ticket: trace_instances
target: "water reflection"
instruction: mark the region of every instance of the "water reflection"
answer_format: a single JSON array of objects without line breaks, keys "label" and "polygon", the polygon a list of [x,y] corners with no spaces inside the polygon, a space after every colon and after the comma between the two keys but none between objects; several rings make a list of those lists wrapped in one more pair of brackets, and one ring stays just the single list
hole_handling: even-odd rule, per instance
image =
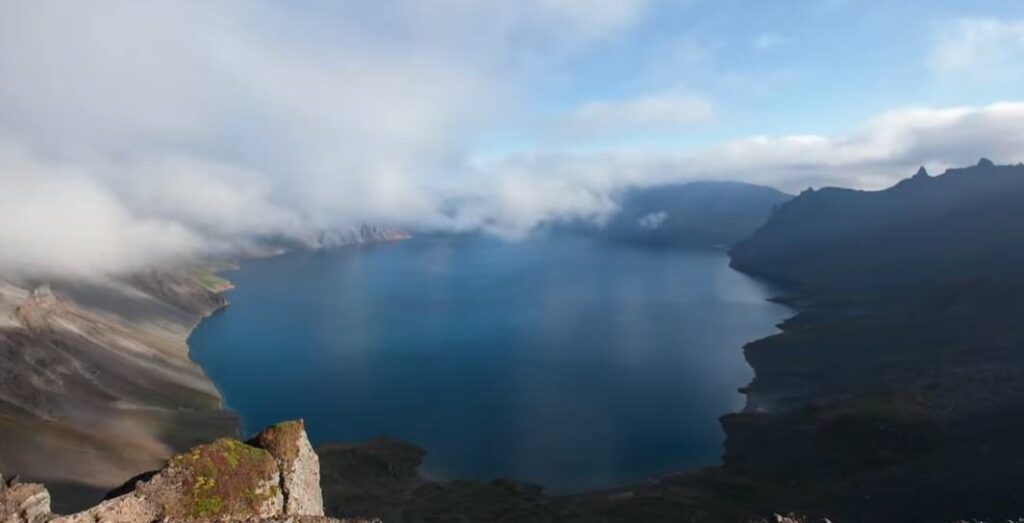
[{"label": "water reflection", "polygon": [[392,245],[324,253],[301,253],[249,263],[230,276],[237,286],[230,310],[203,323],[191,339],[193,354],[225,394],[228,405],[240,412],[248,431],[285,418],[305,417],[314,441],[355,441],[382,435],[404,438],[429,450],[427,470],[436,477],[509,477],[548,484],[558,491],[609,486],[672,470],[714,464],[719,458],[722,435],[716,418],[741,406],[742,397],[734,391],[750,379],[741,351],[743,343],[770,333],[789,311],[766,301],[768,288],[728,268],[724,253],[634,249],[575,238],[552,238],[509,244],[485,238],[421,238]]}]

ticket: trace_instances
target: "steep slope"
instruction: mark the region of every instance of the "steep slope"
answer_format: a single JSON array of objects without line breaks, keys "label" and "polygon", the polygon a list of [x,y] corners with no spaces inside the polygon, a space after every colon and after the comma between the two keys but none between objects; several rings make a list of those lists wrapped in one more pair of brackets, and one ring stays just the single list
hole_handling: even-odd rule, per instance
[{"label": "steep slope", "polygon": [[619,241],[650,245],[704,247],[726,247],[747,236],[764,224],[774,208],[792,197],[769,187],[736,182],[692,182],[629,190],[617,197],[618,210],[598,233]]},{"label": "steep slope", "polygon": [[1024,213],[1024,165],[996,166],[984,159],[977,166],[952,170],[932,178],[923,170],[887,190],[872,192],[830,188],[806,192],[779,208],[767,225],[731,249],[733,267],[794,283],[819,291],[907,291],[924,289],[953,292],[981,285],[1016,288],[1022,284],[1024,251]]},{"label": "steep slope", "polygon": [[933,179],[923,172],[884,191],[867,192],[833,189],[805,192],[779,209],[764,227],[732,250],[734,267],[790,283],[792,291],[786,299],[799,304],[804,312],[783,324],[783,333],[750,344],[744,349],[756,376],[746,391],[747,410],[722,419],[727,435],[724,470],[759,484],[785,485],[790,489],[777,497],[777,507],[853,520],[904,521],[997,520],[1024,515],[1018,487],[1024,480],[1024,450],[1019,443],[1024,403],[1024,295],[1024,166],[996,166],[984,159],[976,167],[953,169]]},{"label": "steep slope", "polygon": [[151,272],[126,280],[87,284],[56,283],[34,286],[27,283],[4,282],[0,329],[0,469],[15,471],[25,478],[47,481],[67,508],[94,501],[101,492],[144,470],[153,468],[174,451],[236,431],[235,418],[220,409],[220,395],[199,368],[188,359],[187,337],[193,326],[203,317],[226,304],[222,296],[201,284],[196,272]]}]

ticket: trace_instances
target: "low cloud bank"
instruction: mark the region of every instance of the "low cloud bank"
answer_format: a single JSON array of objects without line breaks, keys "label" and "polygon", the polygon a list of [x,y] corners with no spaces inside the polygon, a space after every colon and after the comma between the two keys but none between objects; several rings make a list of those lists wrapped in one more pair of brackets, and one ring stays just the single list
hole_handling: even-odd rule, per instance
[{"label": "low cloud bank", "polygon": [[[418,0],[392,0],[368,11],[365,3],[310,3],[300,7],[268,1],[39,2],[14,2],[0,19],[0,209],[0,276],[91,277],[138,270],[153,265],[236,252],[258,237],[304,238],[314,232],[366,222],[429,230],[483,231],[517,239],[541,222],[571,218],[601,219],[614,210],[613,193],[625,187],[695,179],[731,179],[771,185],[791,191],[825,183],[877,189],[925,163],[931,169],[974,162],[981,154],[1006,163],[1024,157],[1024,102],[978,107],[901,110],[879,116],[845,136],[753,137],[686,154],[656,148],[608,149],[574,152],[561,141],[483,160],[475,154],[475,135],[499,127],[525,103],[523,91],[529,76],[551,70],[580,50],[642,20],[649,1],[610,2],[608,7],[566,0],[478,2],[443,0],[444,20]],[[710,103],[683,90],[644,98],[584,106],[556,123],[574,134],[606,133],[624,125],[691,126],[713,117]]]},{"label": "low cloud bank", "polygon": [[481,190],[479,198],[489,212],[479,221],[501,231],[523,233],[538,222],[569,217],[599,217],[614,209],[609,196],[624,188],[692,180],[734,180],[771,186],[794,193],[809,187],[838,186],[866,189],[882,189],[912,174],[922,164],[935,174],[950,167],[974,164],[982,155],[1003,163],[1024,162],[1024,102],[1004,102],[981,107],[919,108],[894,111],[877,116],[849,134],[834,136],[812,135],[756,136],[684,154],[658,149],[617,149],[583,153],[540,151],[518,154],[473,165],[477,176],[495,181]]}]

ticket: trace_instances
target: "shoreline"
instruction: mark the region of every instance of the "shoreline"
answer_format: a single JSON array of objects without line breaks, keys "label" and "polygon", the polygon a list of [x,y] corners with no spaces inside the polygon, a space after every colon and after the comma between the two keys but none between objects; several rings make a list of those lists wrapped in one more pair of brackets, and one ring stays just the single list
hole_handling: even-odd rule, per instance
[{"label": "shoreline", "polygon": [[[229,283],[229,286],[216,292],[224,298],[223,304],[198,318],[189,329],[185,338],[185,343],[189,360],[199,368],[205,378],[211,383],[212,387],[216,390],[219,401],[218,409],[231,414],[240,419],[236,412],[228,407],[223,393],[215,381],[211,379],[201,365],[192,358],[192,348],[189,342],[192,335],[202,322],[216,314],[225,312],[229,308],[230,303],[223,294],[235,288]],[[236,436],[241,436],[241,424],[239,421],[236,431]]]},{"label": "shoreline", "polygon": [[0,452],[0,470],[32,480],[62,486],[53,506],[59,511],[71,511],[94,503],[96,496],[123,483],[126,479],[160,466],[167,458],[200,442],[237,433],[237,417],[222,408],[222,398],[209,376],[189,358],[188,337],[204,318],[224,305],[221,297],[203,286],[192,273],[180,271],[148,271],[130,277],[78,283],[58,282],[35,286],[9,284],[21,296],[13,314],[17,321],[0,329],[0,353],[15,357],[4,361],[4,379],[0,381]]},{"label": "shoreline", "polygon": [[[721,449],[713,462],[686,468],[674,468],[653,474],[642,476],[616,483],[598,487],[565,488],[554,486],[544,485],[545,491],[550,491],[552,496],[560,498],[570,498],[626,488],[642,483],[658,480],[662,478],[693,474],[705,469],[724,466],[728,434],[721,418],[744,412],[750,400],[748,395],[742,391],[756,381],[756,370],[744,354],[743,364],[750,370],[751,378],[733,391],[744,397],[736,399],[743,402],[733,410],[723,411],[716,419],[717,424],[722,433]],[[713,252],[726,257],[723,261],[730,270],[756,281],[760,285],[768,285],[765,301],[776,304],[778,298],[783,295],[777,282],[733,268],[729,265],[728,250],[713,247],[712,249],[692,249],[701,252]],[[743,342],[739,347],[722,349],[745,351],[746,346],[766,338],[783,334],[781,325],[801,313],[797,308],[787,303],[779,303],[786,307],[785,317],[770,327],[770,331],[758,338]],[[429,482],[463,481],[480,482],[493,480],[502,481],[508,479],[502,477],[473,479],[453,478],[443,481],[430,478],[426,472],[421,472],[423,480]],[[358,447],[373,441],[373,439],[360,443],[330,441],[322,442],[321,447],[346,446]],[[241,269],[246,260],[235,260],[230,268],[216,271],[219,277],[225,272]],[[255,261],[265,258],[289,255],[298,251],[284,251],[265,256],[256,257]],[[226,312],[231,304],[227,302],[224,306],[214,311],[210,315]],[[236,287],[229,282],[230,286],[219,292],[223,295]],[[244,423],[239,423],[239,434],[244,431]],[[341,248],[354,247],[362,244],[341,246]],[[226,409],[241,416],[226,405]],[[415,443],[401,442],[415,447]],[[519,482],[510,478],[508,481]]]},{"label": "shoreline", "polygon": [[[203,266],[194,270],[196,283],[220,297],[220,303],[197,318],[189,328],[184,340],[188,360],[197,367],[205,378],[216,391],[219,401],[219,409],[231,415],[237,420],[235,434],[238,438],[244,436],[241,414],[228,406],[225,395],[216,382],[208,376],[202,366],[192,358],[192,348],[189,342],[192,335],[202,322],[216,314],[226,313],[231,304],[226,295],[237,288],[232,281],[222,276],[224,273],[241,270],[243,263],[284,256],[297,252],[299,249],[285,249],[281,248],[215,263],[213,267]],[[316,251],[341,249],[378,244],[393,243],[412,239],[411,234],[386,229],[382,232],[388,237],[380,239],[362,239],[348,243],[340,243],[306,249]],[[205,275],[211,275],[219,280],[213,289],[201,280]]]}]

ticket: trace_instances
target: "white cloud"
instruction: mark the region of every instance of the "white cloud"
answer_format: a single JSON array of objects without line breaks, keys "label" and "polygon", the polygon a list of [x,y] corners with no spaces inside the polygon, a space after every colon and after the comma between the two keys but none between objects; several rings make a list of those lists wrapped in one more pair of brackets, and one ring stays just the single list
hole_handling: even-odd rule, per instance
[{"label": "white cloud", "polygon": [[590,0],[531,0],[523,3],[533,5],[537,7],[541,16],[551,16],[558,22],[569,25],[570,29],[588,38],[601,37],[609,33],[637,23],[650,3],[646,0],[620,0],[608,2],[594,2]]},{"label": "white cloud", "polygon": [[[6,4],[0,23],[0,206],[0,277],[14,272],[40,277],[57,274],[83,276],[136,270],[146,266],[220,251],[259,235],[303,236],[314,230],[364,221],[463,230],[483,229],[510,237],[522,236],[539,222],[579,216],[599,220],[613,208],[611,192],[623,186],[700,178],[736,179],[773,184],[789,190],[826,183],[871,187],[885,185],[924,162],[931,168],[970,163],[983,154],[999,161],[1018,161],[1024,153],[1024,103],[886,113],[848,135],[752,137],[686,155],[663,150],[621,148],[586,154],[544,149],[473,163],[470,148],[476,135],[524,107],[526,84],[538,75],[559,73],[577,55],[635,26],[646,16],[649,0],[594,3],[582,0],[384,0],[380,2],[281,3],[268,0],[182,1],[161,0],[133,1],[37,0]],[[710,101],[683,89],[627,99],[597,101],[579,106],[555,125],[570,137],[604,137],[657,132],[662,137],[714,119]],[[1003,28],[997,41],[1011,45],[1013,30]],[[965,62],[955,57],[941,60],[945,67]]]},{"label": "white cloud", "polygon": [[[516,212],[507,212],[506,194],[500,190],[483,191],[475,196],[479,199],[472,221],[498,233],[520,235],[540,221],[582,217],[600,220],[613,210],[607,196],[625,187],[694,180],[736,180],[769,185],[791,192],[829,185],[868,189],[884,188],[913,173],[922,164],[935,174],[949,167],[974,164],[981,155],[1002,163],[1024,162],[1024,102],[1008,102],[979,107],[905,109],[879,115],[851,133],[836,136],[812,135],[758,136],[719,145],[686,155],[660,149],[620,149],[589,153],[549,151],[525,152],[479,166],[480,171],[513,177],[515,200],[541,201],[539,209],[519,204]],[[537,200],[522,197],[533,194]]]},{"label": "white cloud", "polygon": [[280,234],[301,236],[310,230],[367,221],[414,224],[438,222],[444,203],[432,189],[463,155],[467,136],[520,103],[522,79],[640,21],[649,0],[627,0],[598,4],[577,0],[464,0],[292,3],[263,0],[161,0],[104,2],[41,0],[6,4],[0,22],[0,134],[0,190],[6,221],[0,228],[0,273],[75,274],[132,271],[148,264],[211,251],[255,235]]},{"label": "white cloud", "polygon": [[780,35],[772,33],[764,33],[757,36],[751,41],[751,45],[755,50],[764,51],[775,48],[786,42],[785,38]]},{"label": "white cloud", "polygon": [[71,278],[91,276],[129,268],[135,269],[155,263],[178,259],[202,251],[204,240],[173,221],[137,218],[112,194],[95,180],[95,173],[83,170],[80,166],[42,160],[17,145],[0,141],[0,205],[4,213],[4,224],[0,228],[0,274],[28,277],[62,276]]},{"label": "white cloud", "polygon": [[1010,20],[979,18],[968,18],[954,21],[951,27],[945,26],[938,29],[939,36],[928,58],[928,65],[937,73],[949,75],[959,75],[970,74],[971,78],[983,80],[1018,75],[1024,72],[1024,20]]},{"label": "white cloud", "polygon": [[621,100],[595,101],[578,106],[556,122],[556,131],[570,137],[583,137],[606,134],[620,135],[624,134],[674,131],[700,124],[711,123],[715,117],[711,100],[699,95],[679,90],[670,91]]},{"label": "white cloud", "polygon": [[637,224],[644,230],[656,230],[662,227],[662,226],[667,220],[669,216],[666,211],[659,211],[647,214],[641,217],[637,220]]}]

